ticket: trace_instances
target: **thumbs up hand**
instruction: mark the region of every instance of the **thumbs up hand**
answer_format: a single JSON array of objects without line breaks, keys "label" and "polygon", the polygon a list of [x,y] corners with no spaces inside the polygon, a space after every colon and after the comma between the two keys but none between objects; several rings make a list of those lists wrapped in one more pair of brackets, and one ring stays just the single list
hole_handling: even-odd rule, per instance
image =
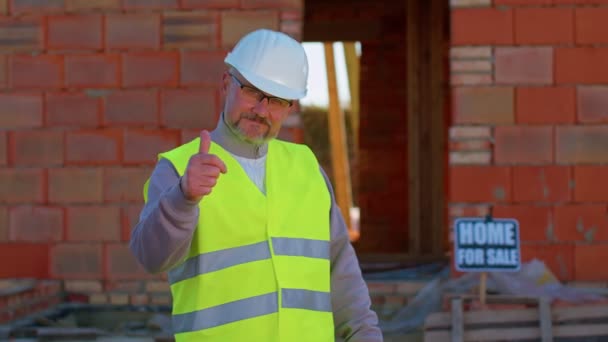
[{"label": "thumbs up hand", "polygon": [[189,161],[183,176],[180,180],[180,187],[185,197],[189,200],[196,201],[200,201],[204,196],[208,195],[216,184],[220,173],[227,173],[226,166],[222,160],[215,155],[208,153],[211,141],[210,133],[204,129],[200,135],[200,139],[199,152],[191,157]]}]

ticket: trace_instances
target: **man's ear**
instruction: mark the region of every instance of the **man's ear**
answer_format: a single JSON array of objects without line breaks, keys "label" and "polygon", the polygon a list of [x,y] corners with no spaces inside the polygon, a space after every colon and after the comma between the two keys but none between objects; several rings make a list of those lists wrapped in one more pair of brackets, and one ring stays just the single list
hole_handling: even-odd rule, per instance
[{"label": "man's ear", "polygon": [[222,80],[222,88],[221,86],[222,95],[226,95],[228,88],[230,84],[230,78],[231,78],[230,74],[226,71],[223,73]]}]

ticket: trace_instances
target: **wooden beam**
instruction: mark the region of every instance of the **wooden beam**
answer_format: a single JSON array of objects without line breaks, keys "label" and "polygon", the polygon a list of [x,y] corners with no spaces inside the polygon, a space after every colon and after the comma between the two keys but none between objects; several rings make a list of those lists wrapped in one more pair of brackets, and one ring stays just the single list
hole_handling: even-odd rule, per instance
[{"label": "wooden beam", "polygon": [[324,42],[325,60],[327,72],[327,76],[329,97],[329,115],[328,115],[331,150],[331,157],[334,177],[336,201],[341,210],[352,240],[358,239],[358,232],[354,231],[350,219],[350,209],[352,205],[352,198],[350,172],[348,158],[348,152],[346,140],[346,132],[344,120],[344,114],[340,107],[336,75],[333,42]]},{"label": "wooden beam", "polygon": [[351,102],[350,112],[351,122],[351,128],[355,150],[355,154],[358,154],[359,138],[359,114],[360,102],[359,91],[360,69],[360,62],[356,52],[355,42],[343,42],[343,46],[348,76],[349,87]]}]

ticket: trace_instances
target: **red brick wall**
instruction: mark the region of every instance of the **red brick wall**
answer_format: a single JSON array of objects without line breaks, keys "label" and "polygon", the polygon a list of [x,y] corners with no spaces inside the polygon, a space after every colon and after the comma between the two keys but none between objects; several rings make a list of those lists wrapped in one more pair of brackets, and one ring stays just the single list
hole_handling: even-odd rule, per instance
[{"label": "red brick wall", "polygon": [[606,147],[608,143],[608,57],[608,2],[599,0],[453,0],[452,25],[452,45],[453,123],[450,134],[450,211],[452,216],[486,214],[491,207],[495,216],[516,218],[520,221],[524,260],[538,257],[546,262],[560,279],[582,281],[608,280],[608,269],[599,267],[596,261],[608,258],[608,172]]},{"label": "red brick wall", "polygon": [[[298,0],[95,0],[51,0],[47,1],[1,0],[0,5],[0,43],[4,54],[0,55],[0,241],[0,277],[33,277],[71,280],[67,287],[86,292],[106,290],[132,293],[145,290],[139,279],[159,278],[145,275],[131,257],[127,242],[142,205],[142,185],[154,165],[156,153],[173,147],[195,136],[201,128],[214,128],[220,106],[218,89],[225,53],[243,33],[262,27],[279,29],[299,37],[301,26],[302,1]],[[125,298],[103,297],[107,300],[120,301]]]}]

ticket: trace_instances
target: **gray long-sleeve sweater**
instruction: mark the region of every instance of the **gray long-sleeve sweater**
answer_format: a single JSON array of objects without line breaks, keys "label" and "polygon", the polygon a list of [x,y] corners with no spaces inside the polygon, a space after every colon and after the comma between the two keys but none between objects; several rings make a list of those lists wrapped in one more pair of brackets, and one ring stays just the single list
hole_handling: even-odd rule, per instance
[{"label": "gray long-sleeve sweater", "polygon": [[[160,159],[151,175],[148,191],[148,200],[141,213],[139,221],[133,231],[130,242],[130,249],[137,259],[148,272],[154,273],[167,271],[180,262],[187,253],[198,221],[199,211],[198,203],[186,199],[179,187],[179,176],[171,162]],[[382,342],[382,335],[378,325],[377,315],[369,308],[371,304],[368,289],[362,277],[357,258],[349,239],[348,233],[342,216],[335,200],[331,184],[324,171],[319,168],[325,179],[332,199],[330,215],[331,237],[330,251],[331,257],[331,293],[336,340],[352,342]],[[267,145],[253,146],[239,139],[220,118],[217,128],[211,133],[212,140],[237,157],[248,158],[258,158],[266,154]]]}]

